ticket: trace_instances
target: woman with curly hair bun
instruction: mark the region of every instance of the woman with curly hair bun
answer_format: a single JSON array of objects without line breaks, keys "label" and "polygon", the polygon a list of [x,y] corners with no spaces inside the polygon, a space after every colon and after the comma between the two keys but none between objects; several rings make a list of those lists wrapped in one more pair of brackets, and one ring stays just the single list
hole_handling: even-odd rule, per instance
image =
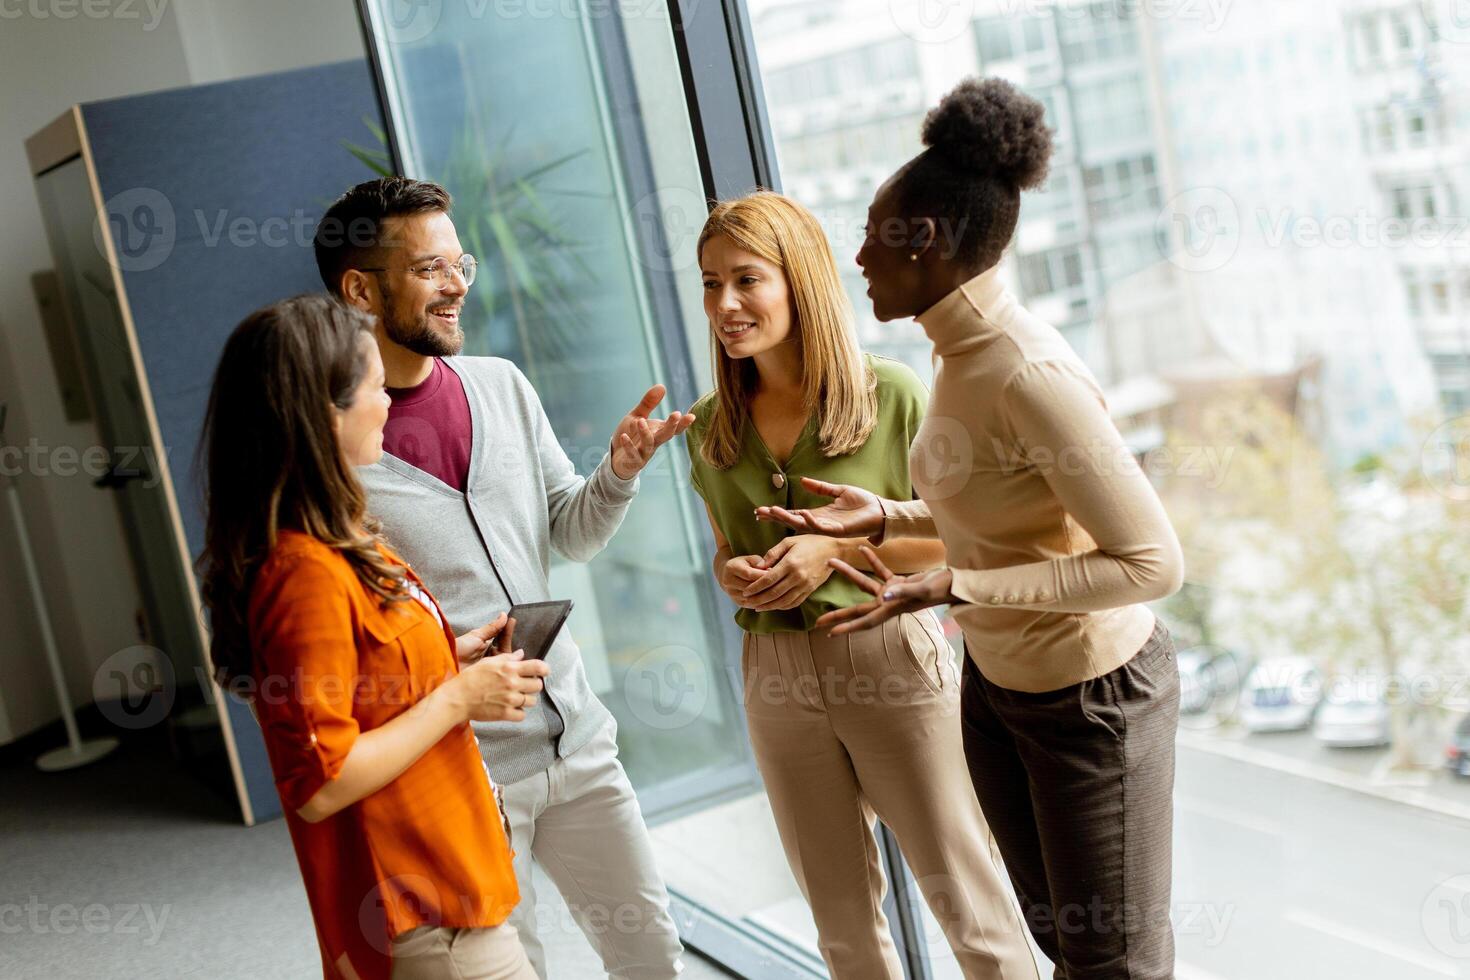
[{"label": "woman with curly hair bun", "polygon": [[948,567],[915,575],[893,575],[867,550],[874,578],[838,560],[832,565],[871,593],[873,600],[826,614],[817,624],[839,633],[869,629],[895,616],[949,602],[966,640],[961,720],[970,778],[1001,851],[1033,937],[1066,980],[1173,977],[1173,938],[1169,922],[1173,775],[1180,686],[1172,641],[1145,603],[1176,592],[1184,574],[1180,545],[1159,500],[1112,423],[1096,380],[1056,329],[1024,309],[1000,278],[998,265],[1016,227],[1021,194],[1045,179],[1052,144],[1041,104],[999,79],[970,79],[946,96],[923,124],[926,149],[880,186],[869,209],[867,236],[858,256],[879,321],[915,316],[935,346],[936,372],[927,415],[911,445],[910,468],[919,500],[888,500],[856,486],[811,487],[835,500],[807,511],[762,507],[757,516],[809,532],[884,540],[938,535],[946,545]]}]

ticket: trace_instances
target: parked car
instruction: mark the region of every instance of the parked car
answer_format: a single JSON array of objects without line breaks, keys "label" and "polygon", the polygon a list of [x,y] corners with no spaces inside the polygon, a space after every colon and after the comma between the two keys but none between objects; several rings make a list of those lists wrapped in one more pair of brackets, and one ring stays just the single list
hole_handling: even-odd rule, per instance
[{"label": "parked car", "polygon": [[1247,680],[1241,701],[1241,722],[1250,732],[1293,731],[1309,728],[1322,699],[1323,682],[1321,673],[1311,661],[1303,657],[1271,657],[1253,668]]},{"label": "parked car", "polygon": [[1232,714],[1242,686],[1244,671],[1242,658],[1233,652],[1216,647],[1205,646],[1188,648],[1179,652],[1176,659],[1179,673],[1181,690],[1180,707],[1181,714],[1194,715],[1212,712],[1221,717]]},{"label": "parked car", "polygon": [[1203,713],[1213,702],[1213,671],[1210,666],[1210,656],[1208,651],[1197,648],[1180,651],[1176,659],[1180,681],[1180,713],[1186,715]]},{"label": "parked car", "polygon": [[1318,708],[1313,727],[1314,736],[1325,745],[1335,747],[1371,747],[1388,745],[1391,741],[1390,710],[1381,692],[1360,691],[1327,698]]},{"label": "parked car", "polygon": [[1470,714],[1466,714],[1459,722],[1451,738],[1450,743],[1447,748],[1447,765],[1459,775],[1470,777]]}]

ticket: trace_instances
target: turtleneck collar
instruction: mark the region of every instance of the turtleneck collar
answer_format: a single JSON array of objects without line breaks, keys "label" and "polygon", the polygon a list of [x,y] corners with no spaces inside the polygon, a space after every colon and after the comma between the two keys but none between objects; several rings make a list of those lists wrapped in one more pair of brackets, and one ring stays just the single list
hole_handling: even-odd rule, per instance
[{"label": "turtleneck collar", "polygon": [[967,281],[915,318],[934,344],[936,354],[944,356],[987,343],[1001,334],[1009,295],[1000,279],[998,264]]}]

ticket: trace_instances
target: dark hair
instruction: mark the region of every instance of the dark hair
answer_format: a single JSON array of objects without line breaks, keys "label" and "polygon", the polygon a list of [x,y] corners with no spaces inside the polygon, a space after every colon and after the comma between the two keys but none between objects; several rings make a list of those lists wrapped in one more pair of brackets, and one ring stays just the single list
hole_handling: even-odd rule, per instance
[{"label": "dark hair", "polygon": [[374,318],[326,295],[299,296],[251,313],[230,335],[216,369],[201,440],[200,471],[205,477],[205,547],[198,559],[203,604],[209,613],[212,632],[210,652],[215,678],[222,686],[249,675],[252,661],[246,615],[254,576],[275,545],[280,528],[297,529],[342,552],[367,587],[387,599],[407,595],[403,572],[381,555],[379,525],[366,515],[365,492],[339,447],[333,425],[333,408],[348,408],[367,368],[365,343],[371,343]]},{"label": "dark hair", "polygon": [[939,221],[941,239],[947,234],[954,260],[983,270],[999,261],[1014,232],[1019,213],[1021,191],[1039,186],[1045,179],[1052,147],[1052,135],[1044,121],[1044,105],[1003,80],[970,78],[961,82],[924,118],[922,140],[927,149],[904,166],[897,179],[897,204],[906,217],[932,217]]},{"label": "dark hair", "polygon": [[336,296],[339,292],[341,275],[349,269],[381,265],[380,249],[394,244],[383,235],[382,227],[386,219],[431,212],[450,212],[452,201],[449,191],[437,184],[394,175],[356,185],[329,207],[318,226],[313,243],[318,269],[326,288]]}]

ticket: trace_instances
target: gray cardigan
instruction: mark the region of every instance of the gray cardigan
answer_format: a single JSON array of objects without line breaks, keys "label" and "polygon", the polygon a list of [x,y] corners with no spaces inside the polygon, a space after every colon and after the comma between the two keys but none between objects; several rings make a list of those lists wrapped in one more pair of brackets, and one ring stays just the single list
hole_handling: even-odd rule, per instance
[{"label": "gray cardigan", "polygon": [[[466,494],[389,454],[357,471],[368,493],[368,511],[382,521],[386,539],[426,582],[457,635],[488,622],[514,603],[553,599],[548,583],[551,548],[572,561],[587,561],[600,552],[618,529],[638,488],[638,477],[626,482],[615,475],[608,454],[588,479],[580,477],[558,442],[533,387],[511,361],[491,357],[451,357],[442,359],[461,378],[469,403],[473,434]],[[473,727],[488,767],[497,782],[512,783],[548,769],[554,760],[580,749],[612,717],[589,687],[578,650],[564,627],[546,658],[551,671],[541,705],[519,723],[475,723]]]}]

